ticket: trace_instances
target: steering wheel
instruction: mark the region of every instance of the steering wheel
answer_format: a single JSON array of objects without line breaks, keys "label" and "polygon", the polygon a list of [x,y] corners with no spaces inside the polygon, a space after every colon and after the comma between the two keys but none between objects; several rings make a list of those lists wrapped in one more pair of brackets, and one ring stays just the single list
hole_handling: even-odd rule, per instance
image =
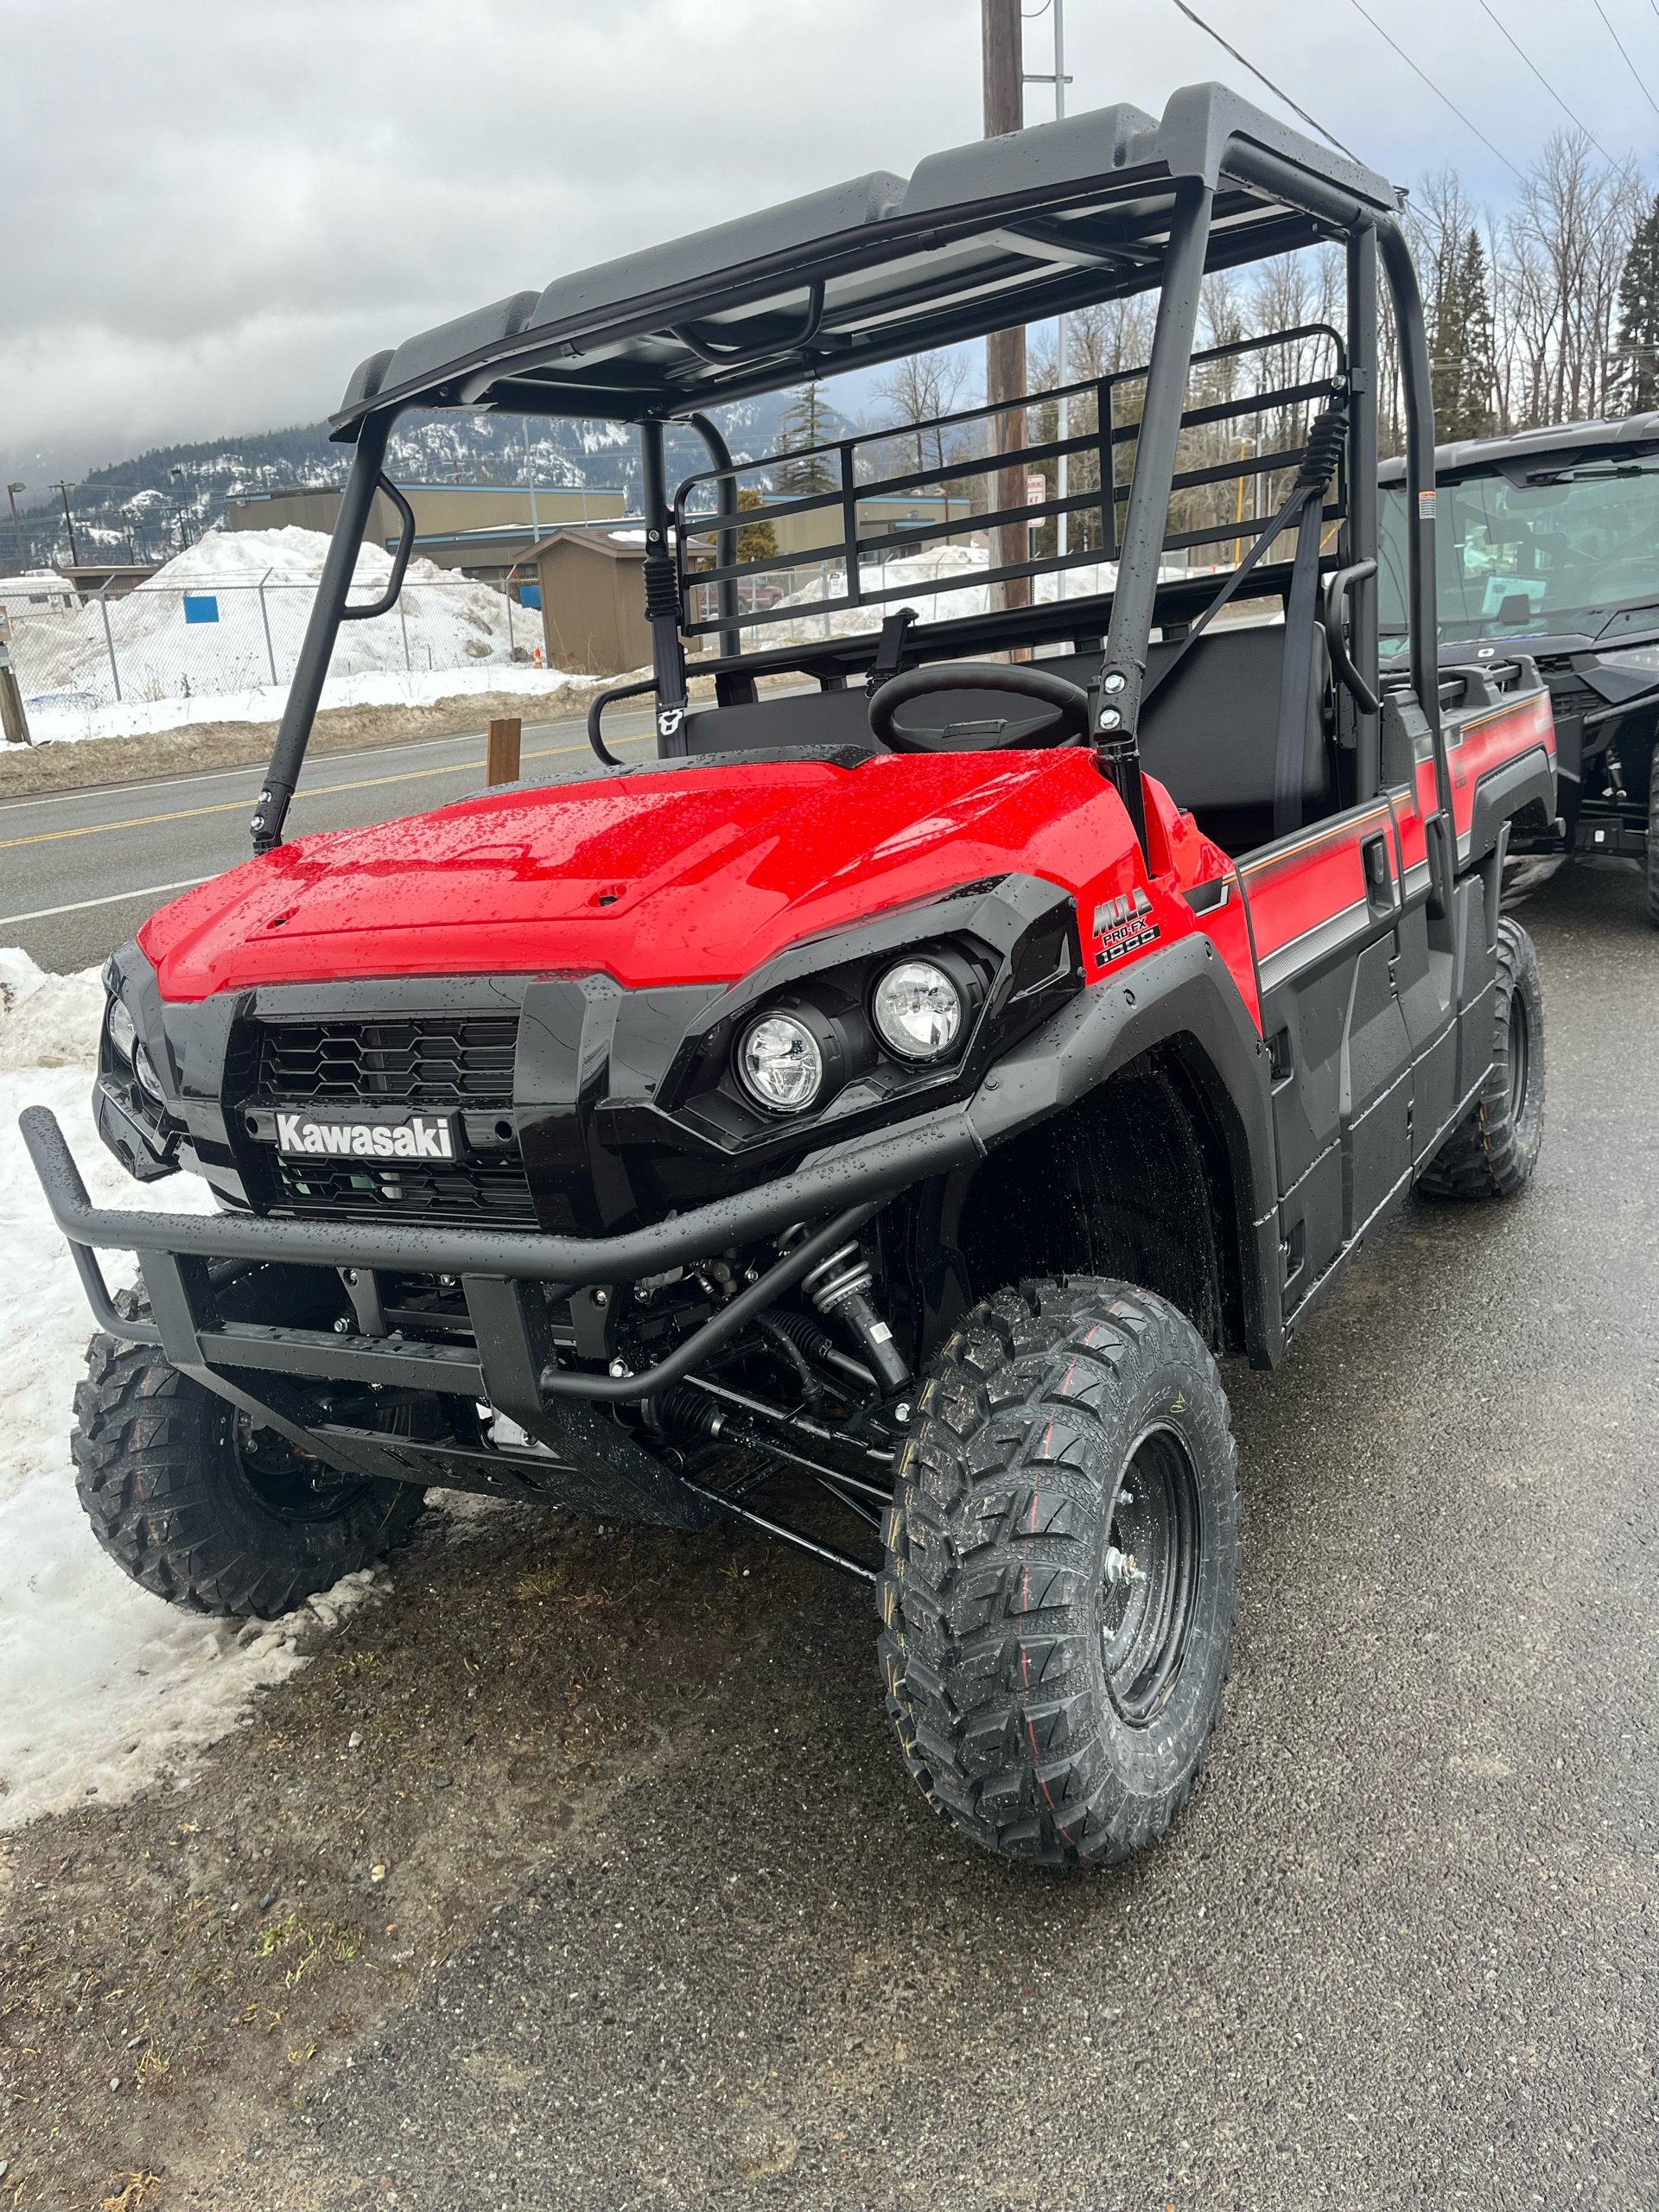
[{"label": "steering wheel", "polygon": [[[889,678],[871,696],[868,710],[870,730],[879,742],[894,751],[921,753],[1058,747],[1078,741],[1089,734],[1089,702],[1084,689],[1029,664],[965,663],[921,667]],[[1012,720],[988,713],[975,717],[974,707],[987,695],[1006,694],[1033,702],[1040,711]],[[924,723],[900,722],[898,713],[910,702],[929,696],[946,701],[941,718]]]}]

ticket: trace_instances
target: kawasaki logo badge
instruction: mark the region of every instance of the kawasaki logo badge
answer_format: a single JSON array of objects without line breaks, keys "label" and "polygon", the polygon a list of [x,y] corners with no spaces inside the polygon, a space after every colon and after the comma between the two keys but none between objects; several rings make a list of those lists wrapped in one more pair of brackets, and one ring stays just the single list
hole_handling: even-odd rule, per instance
[{"label": "kawasaki logo badge", "polygon": [[283,1154],[300,1155],[331,1154],[389,1159],[450,1161],[456,1157],[452,1124],[447,1117],[415,1116],[404,1123],[312,1120],[302,1113],[277,1110],[275,1116],[276,1148]]}]

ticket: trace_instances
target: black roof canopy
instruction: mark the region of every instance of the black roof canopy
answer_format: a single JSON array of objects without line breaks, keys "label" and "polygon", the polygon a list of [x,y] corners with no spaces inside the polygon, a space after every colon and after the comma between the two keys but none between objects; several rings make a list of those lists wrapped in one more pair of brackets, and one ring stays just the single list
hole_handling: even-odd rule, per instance
[{"label": "black roof canopy", "polygon": [[365,415],[389,406],[483,406],[506,411],[638,420],[671,416],[816,375],[832,375],[1158,285],[1178,187],[1194,179],[1216,191],[1208,266],[1235,266],[1337,235],[1357,222],[1395,213],[1395,193],[1382,176],[1292,130],[1217,84],[1201,84],[1173,93],[1160,121],[1123,104],[928,156],[909,180],[880,171],[526,290],[370,357],[353,375],[333,426],[349,441]]}]

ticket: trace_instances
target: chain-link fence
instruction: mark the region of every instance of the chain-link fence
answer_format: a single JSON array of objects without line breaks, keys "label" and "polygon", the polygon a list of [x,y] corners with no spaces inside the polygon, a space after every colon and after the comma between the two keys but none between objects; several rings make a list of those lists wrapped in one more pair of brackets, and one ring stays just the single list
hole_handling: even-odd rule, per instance
[{"label": "chain-link fence", "polygon": [[[316,590],[314,582],[271,579],[254,583],[196,582],[187,588],[149,582],[120,598],[66,596],[55,606],[10,599],[12,660],[27,709],[95,709],[285,688],[291,679]],[[544,638],[539,613],[488,584],[458,577],[452,581],[407,582],[394,609],[382,617],[342,625],[330,665],[331,677],[385,672],[410,675],[542,661]],[[359,587],[359,598],[378,596],[378,586]]]}]

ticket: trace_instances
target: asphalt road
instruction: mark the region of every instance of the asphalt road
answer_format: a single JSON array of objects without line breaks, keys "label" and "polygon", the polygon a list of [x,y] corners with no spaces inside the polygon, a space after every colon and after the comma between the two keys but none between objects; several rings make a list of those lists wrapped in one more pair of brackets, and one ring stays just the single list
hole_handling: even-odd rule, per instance
[{"label": "asphalt road", "polygon": [[[804,1566],[712,1688],[689,1707],[645,1639],[625,1658],[656,1715],[652,1750],[591,1797],[574,1827],[557,1789],[512,1817],[538,1871],[289,2120],[270,2124],[190,2205],[468,2207],[1077,2208],[1077,2212],[1351,2212],[1351,2208],[1631,2208],[1657,2204],[1659,1541],[1659,938],[1643,924],[1631,870],[1564,869],[1524,909],[1540,945],[1549,1017],[1549,1132],[1539,1177],[1519,1201],[1480,1208],[1413,1202],[1272,1376],[1231,1374],[1248,1520],[1237,1666],[1211,1770],[1176,1833],[1141,1863],[1085,1879],[1049,1879],[984,1859],[929,1815],[904,1779],[879,1706],[868,1599]],[[678,1605],[671,1567],[648,1603],[669,1625]],[[613,1595],[645,1553],[603,1578]]]},{"label": "asphalt road", "polygon": [[[62,974],[97,963],[133,935],[148,915],[189,885],[239,864],[251,855],[247,826],[263,772],[248,766],[0,802],[0,944],[20,945],[43,968]],[[421,810],[467,795],[484,785],[485,738],[483,732],[317,758],[308,764],[289,814],[289,835],[358,826]],[[521,755],[526,777],[552,774],[565,759],[589,756],[582,718],[525,726]],[[650,719],[619,708],[606,717],[607,743],[645,735]]]}]

